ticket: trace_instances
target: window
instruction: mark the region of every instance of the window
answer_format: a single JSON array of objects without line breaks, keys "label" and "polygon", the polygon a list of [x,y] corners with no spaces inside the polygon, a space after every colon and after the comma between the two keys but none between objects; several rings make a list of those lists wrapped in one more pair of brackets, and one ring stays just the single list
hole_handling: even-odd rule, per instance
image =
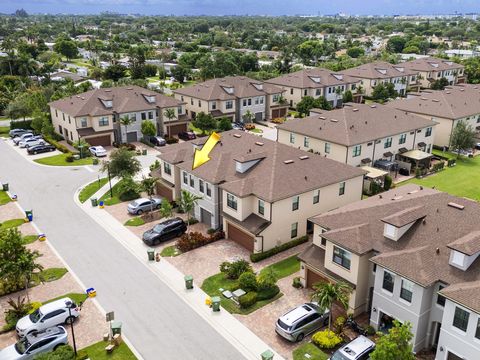
[{"label": "window", "polygon": [[413,290],[413,282],[403,279],[402,279],[400,295],[400,299],[401,298],[409,302],[413,301],[412,300]]},{"label": "window", "polygon": [[316,94],[315,92],[316,96],[320,96],[321,94],[321,89],[316,89]]},{"label": "window", "polygon": [[198,107],[201,107],[201,102],[202,101],[198,100]]},{"label": "window", "polygon": [[260,104],[263,104],[264,102],[264,97],[262,97],[264,96],[260,97]]},{"label": "window", "polygon": [[480,339],[480,316],[477,321],[477,324],[475,334],[475,338]]},{"label": "window", "polygon": [[80,123],[82,123],[79,125],[83,128],[87,127],[87,119],[88,118],[84,117],[80,119]]},{"label": "window", "polygon": [[59,111],[55,110],[55,116],[58,117],[58,112]]},{"label": "window", "polygon": [[73,134],[71,130],[70,133],[70,138],[73,142]]},{"label": "window", "polygon": [[258,105],[259,103],[259,98],[257,97],[255,97],[255,105]]},{"label": "window", "polygon": [[62,113],[63,121],[65,121],[65,115],[66,114]]},{"label": "window", "polygon": [[322,237],[321,238],[321,244],[324,248],[326,246],[326,242],[327,242],[326,238]]},{"label": "window", "polygon": [[230,101],[226,101],[226,109],[232,109],[233,107],[233,101],[229,100]]},{"label": "window", "polygon": [[278,102],[280,98],[281,97],[277,94],[276,94],[274,95],[273,96],[273,102]]},{"label": "window", "polygon": [[193,176],[191,174],[189,177],[190,183],[190,187],[194,188],[195,186],[195,181]]},{"label": "window", "polygon": [[394,284],[394,275],[391,273],[387,271],[384,271],[383,281],[382,288],[390,292],[393,292]]},{"label": "window", "polygon": [[227,206],[232,209],[235,210],[237,210],[237,200],[235,196],[229,193],[227,193]]},{"label": "window", "polygon": [[308,92],[306,88],[304,91],[304,96],[307,96],[308,94]]},{"label": "window", "polygon": [[294,144],[295,142],[295,135],[294,133],[290,133],[290,143]]},{"label": "window", "polygon": [[69,124],[71,124],[71,118],[69,114],[68,119]]},{"label": "window", "polygon": [[428,127],[426,130],[425,137],[427,137],[431,136],[432,131],[432,127]]},{"label": "window", "polygon": [[243,106],[246,107],[247,105],[247,100],[245,99],[243,99]]},{"label": "window", "polygon": [[141,120],[146,120],[147,116],[146,118],[146,114],[147,113],[143,112],[141,114]]},{"label": "window", "polygon": [[290,90],[290,94],[293,95],[294,91],[294,90],[292,87]]},{"label": "window", "polygon": [[399,144],[404,144],[406,141],[407,134],[401,134],[399,140]]},{"label": "window", "polygon": [[308,148],[309,146],[309,139],[308,137],[304,137],[304,147]]},{"label": "window", "polygon": [[183,108],[181,106],[177,107],[178,116],[179,115],[183,114]]},{"label": "window", "polygon": [[101,117],[99,120],[98,125],[99,123],[99,127],[104,126],[108,126],[109,124],[109,122],[108,117]]},{"label": "window", "polygon": [[186,172],[183,172],[183,182],[186,186],[188,183],[188,177]]},{"label": "window", "polygon": [[351,254],[347,251],[336,246],[334,246],[333,251],[333,262],[349,270],[350,270],[351,264]]},{"label": "window", "polygon": [[204,193],[204,181],[199,179],[199,191],[202,193]]},{"label": "window", "polygon": [[298,231],[298,223],[296,222],[291,225],[291,237],[292,239],[297,237]]},{"label": "window", "polygon": [[62,132],[62,126],[60,125],[58,126],[59,130],[60,135]]},{"label": "window", "polygon": [[149,111],[151,112],[148,112],[148,117],[150,120],[153,119],[153,111]]},{"label": "window", "polygon": [[392,137],[388,137],[390,138],[386,138],[384,145],[384,148],[388,148],[391,147],[392,143]]},{"label": "window", "polygon": [[340,196],[344,195],[345,191],[345,182],[341,182],[339,185],[339,196]]},{"label": "window", "polygon": [[211,110],[216,110],[216,102],[211,102]]},{"label": "window", "polygon": [[211,188],[209,183],[206,183],[206,193],[208,197],[211,197]]},{"label": "window", "polygon": [[467,330],[469,318],[470,313],[456,306],[455,310],[453,322],[453,326],[457,327],[459,329],[465,332]]},{"label": "window", "polygon": [[[445,305],[446,298],[443,296],[439,294],[437,294],[437,298],[436,303],[441,306],[444,307]],[[440,291],[446,286],[442,285],[439,285],[439,287],[438,291]]]},{"label": "window", "polygon": [[299,196],[294,196],[292,199],[292,211],[295,211],[299,209]]},{"label": "window", "polygon": [[319,203],[320,191],[321,190],[316,190],[314,191],[313,200],[313,204],[315,204]]},{"label": "window", "polygon": [[191,105],[195,104],[194,103],[193,99],[192,97],[190,103],[191,101]]},{"label": "window", "polygon": [[258,212],[260,215],[264,215],[264,201],[262,200],[258,200]]},{"label": "window", "polygon": [[330,147],[331,147],[330,143],[325,143],[325,148],[324,150],[326,154],[329,154],[330,152]]},{"label": "window", "polygon": [[352,156],[355,157],[360,156],[361,154],[361,145],[356,145],[353,147],[353,151]]}]

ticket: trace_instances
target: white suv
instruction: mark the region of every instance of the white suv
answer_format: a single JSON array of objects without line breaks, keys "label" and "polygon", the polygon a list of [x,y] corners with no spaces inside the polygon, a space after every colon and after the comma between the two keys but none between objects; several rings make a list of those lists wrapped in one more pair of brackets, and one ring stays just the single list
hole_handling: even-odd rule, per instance
[{"label": "white suv", "polygon": [[49,328],[53,326],[65,323],[68,324],[74,321],[80,314],[79,309],[75,303],[69,298],[63,298],[44,305],[32,313],[22,318],[17,322],[16,327],[17,335],[20,337]]},{"label": "white suv", "polygon": [[370,354],[374,351],[375,347],[375,343],[366,337],[361,335],[349,343],[343,346],[333,353],[329,360],[366,360],[370,359]]}]

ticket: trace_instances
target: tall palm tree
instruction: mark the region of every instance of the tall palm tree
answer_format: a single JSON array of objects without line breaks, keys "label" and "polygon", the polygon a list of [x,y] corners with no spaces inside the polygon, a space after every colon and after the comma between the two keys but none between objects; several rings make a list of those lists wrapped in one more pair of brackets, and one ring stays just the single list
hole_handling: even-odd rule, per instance
[{"label": "tall palm tree", "polygon": [[[177,118],[174,108],[168,108],[164,111],[163,115],[169,120],[167,121],[172,121]],[[163,117],[159,117],[160,119],[160,126],[162,137],[164,134],[164,124]]]},{"label": "tall palm tree", "polygon": [[[144,176],[141,182],[140,187],[142,190],[146,192],[151,201],[155,192],[156,185],[159,180],[159,178],[155,177],[146,177]],[[153,210],[153,202],[151,202],[151,213]]]},{"label": "tall palm tree", "polygon": [[349,285],[343,282],[332,283],[328,282],[321,282],[313,285],[314,292],[311,296],[311,301],[316,301],[321,309],[329,309],[329,319],[328,328],[331,329],[332,309],[333,305],[336,301],[340,302],[345,309],[347,309],[349,300],[350,294],[352,290]]},{"label": "tall palm tree", "polygon": [[134,119],[127,115],[123,115],[119,120],[122,126],[123,125],[125,128],[126,137],[125,139],[125,143],[128,143],[128,126],[132,124],[134,121]]},{"label": "tall palm tree", "polygon": [[249,123],[253,122],[254,117],[253,113],[249,110],[248,110],[244,113],[243,118],[247,123]]},{"label": "tall palm tree", "polygon": [[187,191],[182,189],[181,193],[181,197],[179,200],[179,205],[182,210],[187,213],[187,232],[189,232],[191,214],[198,203],[198,199],[199,200],[203,198],[200,196],[194,195]]}]

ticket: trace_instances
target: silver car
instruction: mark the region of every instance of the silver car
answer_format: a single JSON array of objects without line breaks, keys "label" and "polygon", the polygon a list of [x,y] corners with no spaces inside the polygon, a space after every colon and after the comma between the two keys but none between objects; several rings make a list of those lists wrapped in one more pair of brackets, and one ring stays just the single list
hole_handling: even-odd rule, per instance
[{"label": "silver car", "polygon": [[370,355],[375,349],[375,344],[373,341],[362,335],[361,335],[349,343],[343,346],[339,349],[333,353],[329,360],[365,360],[370,359]]},{"label": "silver car", "polygon": [[25,133],[15,137],[13,139],[14,144],[17,145],[18,145],[20,141],[25,140],[29,138],[33,138],[35,135],[32,133]]},{"label": "silver car", "polygon": [[129,214],[136,215],[141,215],[142,213],[157,209],[159,209],[161,205],[162,200],[159,198],[152,198],[151,200],[147,198],[140,198],[133,201],[127,206],[127,210]]},{"label": "silver car", "polygon": [[306,303],[289,311],[278,319],[276,325],[276,332],[284,338],[292,342],[300,341],[307,335],[328,324],[329,314],[329,310],[322,311],[316,303]]},{"label": "silver car", "polygon": [[11,346],[7,347],[0,351],[0,360],[29,360],[34,359],[37,355],[55,350],[57,347],[68,344],[68,336],[64,327],[60,326],[55,326],[42,331],[30,334]]}]

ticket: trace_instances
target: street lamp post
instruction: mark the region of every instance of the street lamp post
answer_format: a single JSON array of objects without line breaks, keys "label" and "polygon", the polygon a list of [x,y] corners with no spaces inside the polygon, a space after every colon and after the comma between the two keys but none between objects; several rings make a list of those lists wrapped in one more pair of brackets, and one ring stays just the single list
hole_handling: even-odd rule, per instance
[{"label": "street lamp post", "polygon": [[72,317],[71,312],[71,306],[74,304],[70,301],[69,300],[66,304],[68,308],[69,315],[69,319],[71,327],[73,343],[73,345],[75,356],[77,356],[76,341],[75,339],[74,328],[73,324],[74,320]]},{"label": "street lamp post", "polygon": [[113,198],[113,194],[111,182],[111,178],[109,166],[109,162],[106,162],[107,168],[108,179],[109,183],[110,191],[110,197]]}]

